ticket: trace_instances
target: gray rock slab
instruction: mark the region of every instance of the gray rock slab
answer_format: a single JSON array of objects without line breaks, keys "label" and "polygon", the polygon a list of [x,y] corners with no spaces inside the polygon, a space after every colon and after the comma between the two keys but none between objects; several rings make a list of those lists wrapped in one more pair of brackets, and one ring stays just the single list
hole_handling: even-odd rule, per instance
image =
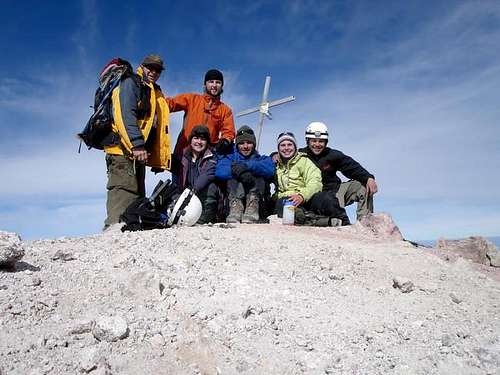
[{"label": "gray rock slab", "polygon": [[20,237],[16,234],[10,232],[0,231],[0,266],[12,267],[18,261],[23,258],[25,254],[25,250],[22,242]]},{"label": "gray rock slab", "polygon": [[493,267],[500,267],[500,251],[490,250],[486,253],[486,255],[490,262],[490,265]]},{"label": "gray rock slab", "polygon": [[[477,236],[473,236],[463,239],[449,240],[442,238],[437,241],[436,248],[441,250],[448,251],[458,256],[472,261],[479,264],[490,265],[491,263],[490,259],[487,254],[493,254],[498,253],[498,250],[494,244],[483,237]],[[494,261],[496,263],[497,259],[496,257]]]},{"label": "gray rock slab", "polygon": [[393,241],[402,241],[403,237],[398,227],[393,220],[391,216],[385,213],[374,213],[362,217],[355,225],[356,229],[362,232],[369,232],[379,238],[388,240]]}]

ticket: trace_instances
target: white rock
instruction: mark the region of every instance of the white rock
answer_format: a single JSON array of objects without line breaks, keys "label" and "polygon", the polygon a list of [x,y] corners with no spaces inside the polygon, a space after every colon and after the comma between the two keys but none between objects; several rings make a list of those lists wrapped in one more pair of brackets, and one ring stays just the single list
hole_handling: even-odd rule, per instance
[{"label": "white rock", "polygon": [[164,337],[160,334],[155,334],[150,340],[152,346],[157,347],[162,347],[166,345]]},{"label": "white rock", "polygon": [[103,363],[101,362],[96,370],[92,371],[91,375],[112,375],[111,369],[107,363]]},{"label": "white rock", "polygon": [[73,253],[69,252],[70,251],[57,250],[55,254],[52,255],[51,259],[54,260],[71,261],[76,259],[76,258]]},{"label": "white rock", "polygon": [[451,299],[454,303],[459,304],[462,302],[462,299],[458,297],[455,293],[451,292],[450,294],[449,292],[449,295]]},{"label": "white rock", "polygon": [[28,286],[40,286],[42,282],[41,278],[37,277],[38,276],[34,276],[29,279],[25,280],[25,285]]},{"label": "white rock", "polygon": [[441,338],[441,345],[447,347],[449,347],[453,345],[454,341],[454,339],[452,335],[448,334],[443,334]]},{"label": "white rock", "polygon": [[403,293],[408,293],[414,290],[414,285],[412,281],[408,279],[400,277],[394,277],[393,280],[393,288],[399,289]]},{"label": "white rock", "polygon": [[22,242],[20,237],[16,234],[10,232],[0,231],[0,266],[4,266],[11,267],[25,255],[25,250]]},{"label": "white rock", "polygon": [[99,350],[97,347],[92,347],[88,348],[84,348],[80,353],[79,360],[79,365],[80,369],[87,373],[97,368],[98,365],[101,358]]},{"label": "white rock", "polygon": [[500,251],[499,251],[492,250],[488,251],[486,255],[490,262],[490,265],[494,267],[500,267]]},{"label": "white rock", "polygon": [[102,341],[114,342],[127,337],[129,333],[129,329],[127,323],[125,319],[119,316],[115,316],[111,317],[102,316],[95,320],[95,324],[92,330],[92,333],[97,340]]},{"label": "white rock", "polygon": [[93,330],[92,329],[95,324],[95,322],[91,320],[81,320],[73,323],[73,324],[69,331],[69,334],[80,334],[89,333]]},{"label": "white rock", "polygon": [[359,221],[355,223],[353,227],[358,230],[364,233],[370,233],[380,238],[392,241],[402,241],[403,237],[398,227],[393,220],[391,216],[385,213],[374,213],[362,217]]}]

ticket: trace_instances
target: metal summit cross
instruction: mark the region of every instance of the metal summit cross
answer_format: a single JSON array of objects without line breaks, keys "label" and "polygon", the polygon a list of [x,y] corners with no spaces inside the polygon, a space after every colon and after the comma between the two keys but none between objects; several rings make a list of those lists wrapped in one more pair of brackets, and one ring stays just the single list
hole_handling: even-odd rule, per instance
[{"label": "metal summit cross", "polygon": [[246,115],[257,112],[260,112],[257,139],[256,149],[258,150],[264,121],[265,116],[266,117],[271,120],[273,115],[269,112],[269,108],[290,102],[295,100],[295,96],[290,96],[270,102],[268,101],[268,97],[271,79],[271,76],[266,76],[263,94],[261,104],[257,107],[250,108],[246,110],[240,112],[235,115],[238,117]]}]

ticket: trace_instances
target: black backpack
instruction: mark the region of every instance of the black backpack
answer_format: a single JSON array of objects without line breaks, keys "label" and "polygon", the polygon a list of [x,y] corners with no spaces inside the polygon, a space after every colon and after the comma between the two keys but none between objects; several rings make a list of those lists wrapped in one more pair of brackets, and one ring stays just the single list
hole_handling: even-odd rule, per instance
[{"label": "black backpack", "polygon": [[130,205],[120,217],[120,222],[126,223],[121,229],[122,232],[129,231],[137,231],[144,230],[168,228],[168,217],[169,208],[173,207],[179,195],[177,191],[177,185],[169,180],[165,181],[159,181],[154,190],[151,198],[139,198]]},{"label": "black backpack", "polygon": [[113,119],[112,106],[112,92],[120,83],[124,78],[129,77],[137,78],[131,65],[128,61],[118,58],[114,58],[104,67],[99,76],[99,86],[96,91],[94,101],[94,112],[88,121],[82,132],[77,135],[80,140],[80,148],[82,140],[89,149],[93,148],[102,150],[105,145],[110,145],[119,143],[118,135],[112,132],[112,123]]}]

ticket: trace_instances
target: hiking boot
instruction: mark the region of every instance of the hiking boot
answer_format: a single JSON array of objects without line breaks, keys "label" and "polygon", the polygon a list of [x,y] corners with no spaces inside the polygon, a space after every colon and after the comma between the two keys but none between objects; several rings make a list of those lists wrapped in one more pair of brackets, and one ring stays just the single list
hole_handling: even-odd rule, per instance
[{"label": "hiking boot", "polygon": [[207,199],[203,206],[203,210],[201,215],[197,222],[197,224],[203,224],[214,223],[216,222],[217,208],[217,203],[218,202]]},{"label": "hiking boot", "polygon": [[[348,216],[345,211],[336,217],[340,220],[341,220],[341,225],[344,226],[349,225],[351,224]],[[332,226],[334,226],[333,224]]]},{"label": "hiking boot", "polygon": [[237,223],[241,222],[241,218],[244,210],[244,208],[242,200],[235,198],[230,198],[230,202],[229,203],[230,205],[229,210],[230,208],[229,214],[226,219],[226,223]]},{"label": "hiking boot", "polygon": [[311,222],[311,226],[324,227],[329,227],[330,225],[330,218],[328,217],[323,217],[315,219]]},{"label": "hiking boot", "polygon": [[306,221],[306,214],[305,210],[301,207],[300,206],[295,208],[294,224],[297,225],[305,225]]},{"label": "hiking boot", "polygon": [[333,227],[340,226],[344,223],[342,220],[334,217],[330,217],[316,214],[310,211],[305,210],[301,207],[297,207],[295,210],[295,225],[313,226],[320,227],[328,227],[332,226]]},{"label": "hiking boot", "polygon": [[342,226],[343,223],[341,219],[336,218],[332,217],[331,219],[330,217],[330,226],[335,227]]},{"label": "hiking boot", "polygon": [[246,201],[246,206],[241,222],[249,224],[256,223],[259,221],[259,196],[253,193],[249,193],[247,196]]}]

